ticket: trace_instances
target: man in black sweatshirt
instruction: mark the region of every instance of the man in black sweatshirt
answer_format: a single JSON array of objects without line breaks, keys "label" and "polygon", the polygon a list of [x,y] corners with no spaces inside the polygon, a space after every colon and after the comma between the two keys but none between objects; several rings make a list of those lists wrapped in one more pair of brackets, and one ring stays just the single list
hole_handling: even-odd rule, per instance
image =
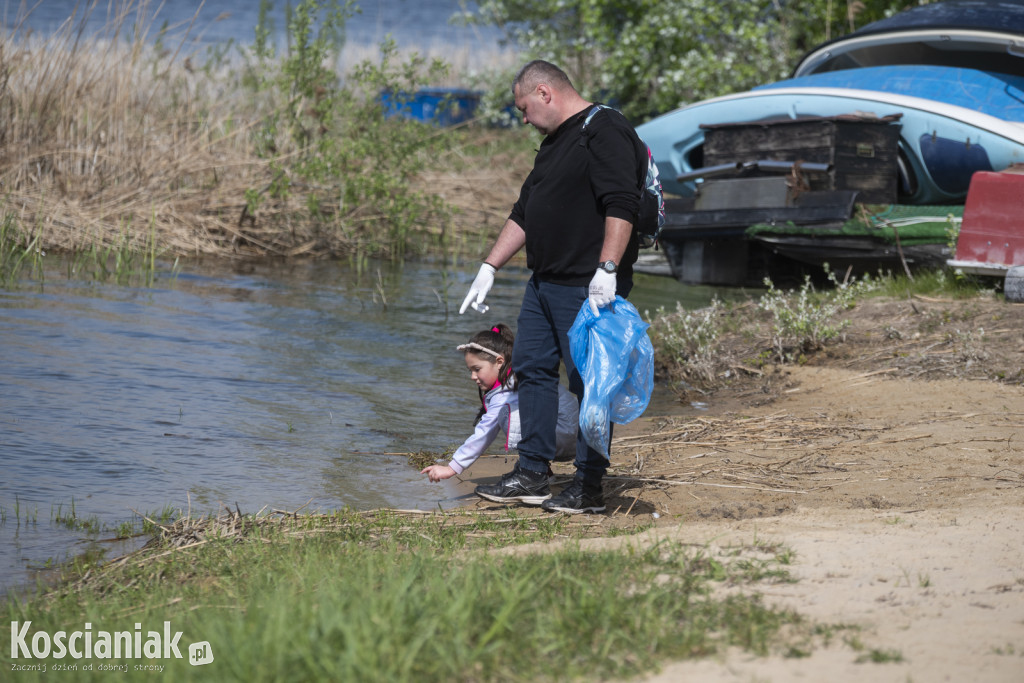
[{"label": "man in black sweatshirt", "polygon": [[638,253],[638,239],[633,227],[639,207],[643,146],[629,122],[614,109],[596,109],[576,91],[566,74],[554,65],[537,59],[522,68],[513,82],[514,101],[524,120],[545,135],[519,197],[460,308],[460,315],[468,306],[479,307],[493,284],[495,272],[524,247],[532,276],[527,285],[519,318],[511,364],[517,380],[522,431],[517,466],[496,484],[478,486],[475,493],[489,500],[539,505],[546,510],[572,513],[605,511],[601,483],[609,463],[603,454],[589,447],[582,435],[578,435],[574,482],[553,498],[547,483],[549,464],[555,455],[555,430],[558,411],[559,360],[565,363],[571,391],[582,400],[583,383],[569,352],[568,332],[585,301],[595,314],[614,301],[616,294],[626,297],[632,286],[632,268]]}]

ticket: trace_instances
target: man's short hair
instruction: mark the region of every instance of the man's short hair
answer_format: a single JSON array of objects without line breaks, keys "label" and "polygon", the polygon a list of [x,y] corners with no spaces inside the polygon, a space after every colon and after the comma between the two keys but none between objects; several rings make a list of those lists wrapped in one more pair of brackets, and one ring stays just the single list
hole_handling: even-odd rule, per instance
[{"label": "man's short hair", "polygon": [[534,60],[522,67],[513,81],[513,95],[517,85],[523,93],[530,93],[539,85],[543,83],[551,86],[560,91],[569,90],[575,90],[569,78],[564,71],[552,63],[542,60]]}]

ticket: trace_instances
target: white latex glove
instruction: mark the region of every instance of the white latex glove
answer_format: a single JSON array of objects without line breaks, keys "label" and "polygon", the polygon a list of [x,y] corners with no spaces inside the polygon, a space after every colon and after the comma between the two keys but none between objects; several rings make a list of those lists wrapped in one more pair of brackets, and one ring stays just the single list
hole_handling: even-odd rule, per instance
[{"label": "white latex glove", "polygon": [[616,275],[599,268],[596,272],[590,283],[588,292],[589,296],[588,300],[591,310],[595,316],[599,315],[599,308],[607,306],[615,301],[617,280]]},{"label": "white latex glove", "polygon": [[467,308],[472,303],[474,308],[478,310],[492,286],[494,282],[495,268],[487,263],[483,263],[472,285],[459,310],[460,315],[464,313]]}]

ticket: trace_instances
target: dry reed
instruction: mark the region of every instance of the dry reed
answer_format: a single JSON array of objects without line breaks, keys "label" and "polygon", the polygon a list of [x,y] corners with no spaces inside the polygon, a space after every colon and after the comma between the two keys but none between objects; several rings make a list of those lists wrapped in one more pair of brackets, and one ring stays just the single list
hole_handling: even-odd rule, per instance
[{"label": "dry reed", "polygon": [[126,233],[142,248],[151,230],[162,246],[178,254],[215,252],[235,235],[226,208],[239,204],[243,186],[255,184],[266,171],[248,155],[243,136],[227,132],[245,127],[228,107],[210,108],[221,103],[204,90],[201,79],[186,62],[161,65],[139,38],[131,43],[103,39],[81,40],[70,22],[50,38],[18,42],[8,35],[0,43],[2,98],[0,102],[0,173],[7,212],[14,212],[23,226],[33,226],[44,236],[44,248],[73,251],[95,246],[106,248],[118,245]]},{"label": "dry reed", "polygon": [[827,452],[829,443],[839,443],[879,429],[850,422],[828,422],[816,417],[800,417],[780,413],[763,417],[745,418],[700,418],[689,420],[665,418],[654,432],[639,436],[617,438],[613,447],[613,465],[608,483],[621,491],[633,488],[660,488],[680,486],[745,489],[776,493],[803,494],[829,484],[818,482],[811,489],[799,484],[803,477],[845,471],[845,466],[831,462]]}]

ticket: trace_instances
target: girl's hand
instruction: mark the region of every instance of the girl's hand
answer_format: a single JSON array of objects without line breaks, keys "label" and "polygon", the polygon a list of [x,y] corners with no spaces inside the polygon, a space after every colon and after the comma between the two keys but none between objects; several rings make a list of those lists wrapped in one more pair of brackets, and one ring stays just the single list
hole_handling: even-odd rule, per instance
[{"label": "girl's hand", "polygon": [[438,482],[444,479],[450,478],[456,474],[453,468],[446,465],[432,465],[425,468],[421,472],[421,474],[427,474],[430,481],[433,482]]}]

